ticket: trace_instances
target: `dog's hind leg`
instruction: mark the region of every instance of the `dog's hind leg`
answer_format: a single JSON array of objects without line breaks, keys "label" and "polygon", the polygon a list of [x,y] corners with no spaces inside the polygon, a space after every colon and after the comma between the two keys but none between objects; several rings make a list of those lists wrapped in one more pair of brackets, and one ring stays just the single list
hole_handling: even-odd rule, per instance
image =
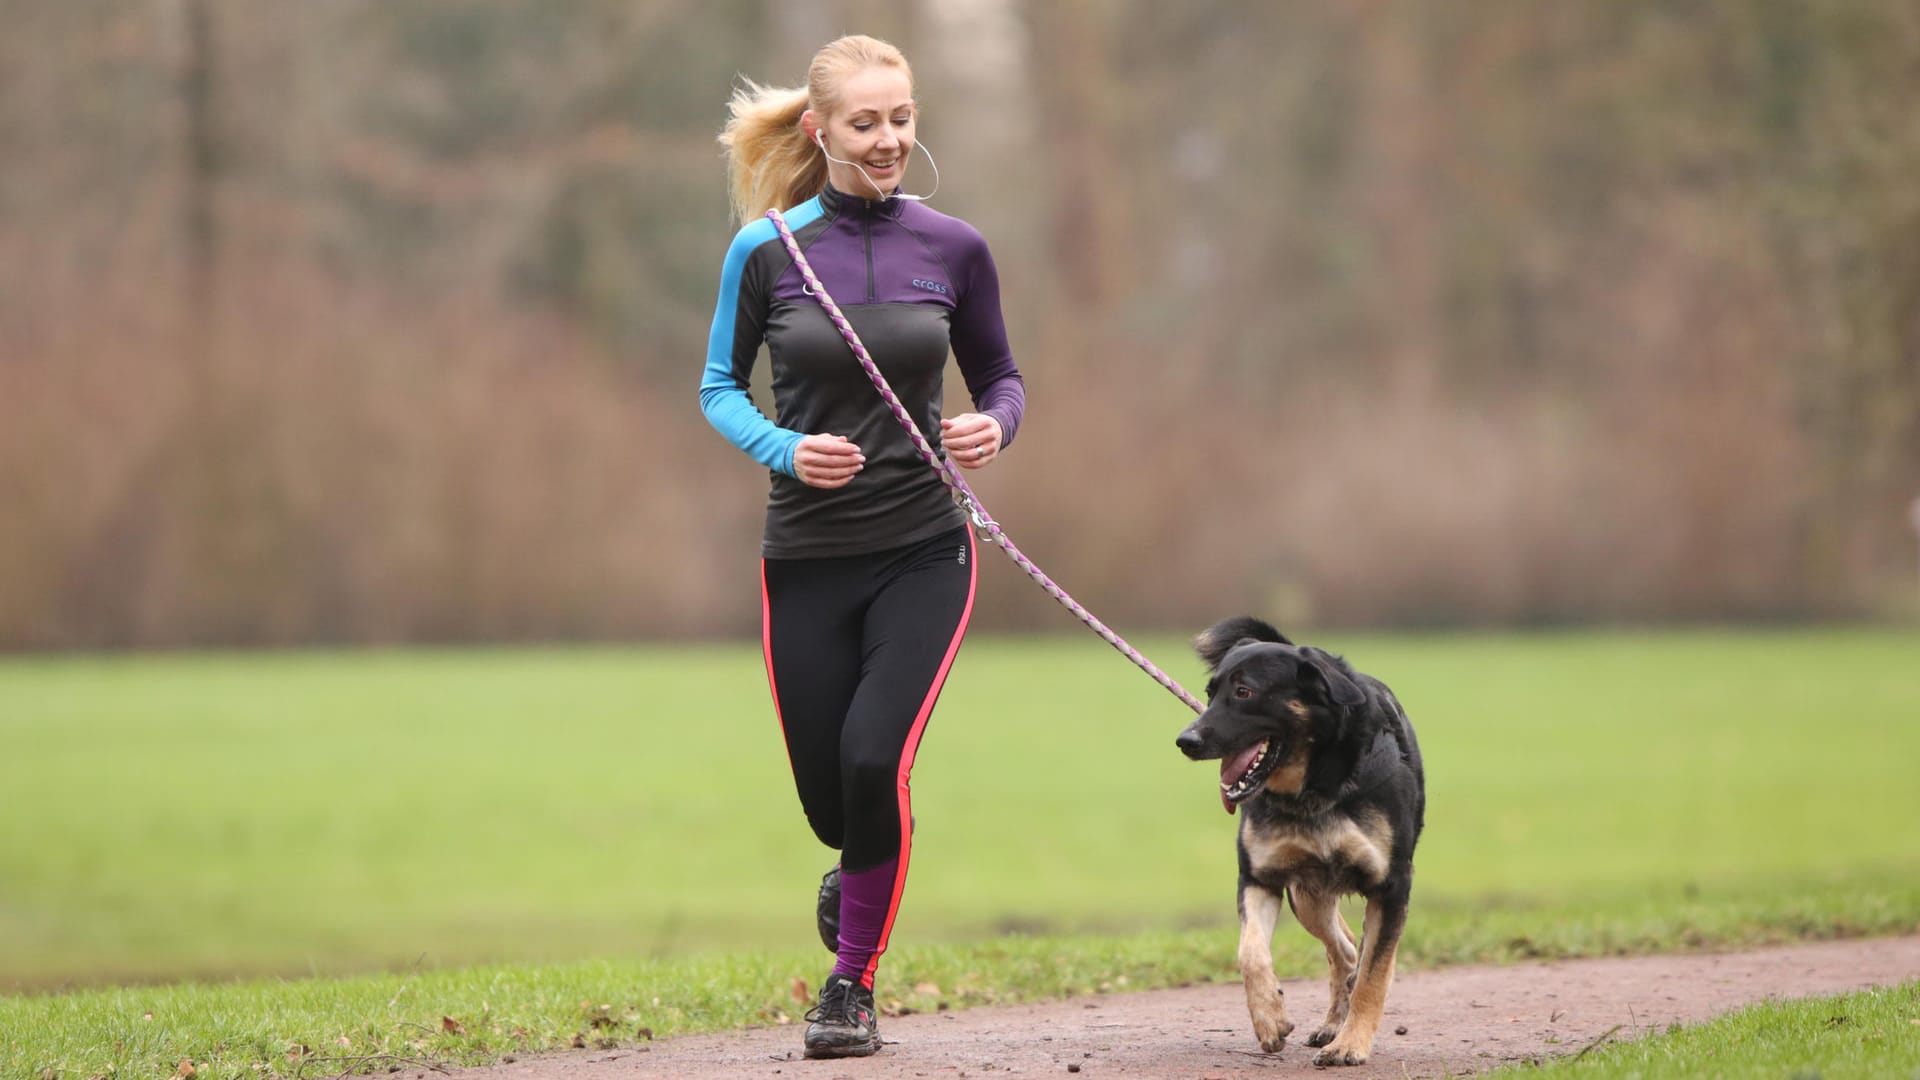
[{"label": "dog's hind leg", "polygon": [[1307,890],[1296,882],[1288,888],[1295,914],[1301,925],[1323,943],[1329,967],[1330,1005],[1323,1025],[1306,1039],[1307,1046],[1321,1047],[1333,1041],[1348,1015],[1358,956],[1358,950],[1350,930],[1339,909],[1337,892]]},{"label": "dog's hind leg", "polygon": [[1410,889],[1403,887],[1368,897],[1356,980],[1352,991],[1348,1016],[1335,1038],[1313,1061],[1318,1066],[1365,1064],[1380,1023],[1386,997],[1393,978],[1397,948],[1405,925]]},{"label": "dog's hind leg", "polygon": [[1239,944],[1238,961],[1255,1034],[1263,1050],[1271,1053],[1280,1051],[1295,1026],[1287,1020],[1284,999],[1274,970],[1271,942],[1282,901],[1275,893],[1256,883],[1245,882],[1239,897],[1241,932]]}]

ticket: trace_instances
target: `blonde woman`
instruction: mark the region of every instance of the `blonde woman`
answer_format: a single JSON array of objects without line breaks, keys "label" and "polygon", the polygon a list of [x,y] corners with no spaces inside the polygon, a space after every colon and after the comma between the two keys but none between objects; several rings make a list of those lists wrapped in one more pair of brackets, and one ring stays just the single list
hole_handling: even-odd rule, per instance
[{"label": "blonde woman", "polygon": [[[909,777],[919,742],[968,625],[974,597],[976,553],[972,536],[937,475],[922,460],[803,281],[764,211],[779,207],[823,285],[839,304],[926,439],[964,469],[988,468],[1012,441],[1024,412],[1024,384],[1007,345],[995,265],[979,232],[902,189],[918,138],[911,69],[898,48],[868,36],[832,41],[813,57],[804,90],[747,85],[735,94],[721,141],[728,149],[734,209],[744,224],[726,254],[700,394],[703,411],[715,428],[772,474],[762,548],[763,646],[772,693],[802,808],[814,833],[840,857],[822,884],[816,908],[823,938],[837,955],[803,1037],[807,1057],[866,1056],[881,1047],[872,987],[903,893],[912,845]],[[977,411],[943,418],[941,385],[951,350]],[[776,416],[768,420],[747,394],[761,345],[767,348]]]}]

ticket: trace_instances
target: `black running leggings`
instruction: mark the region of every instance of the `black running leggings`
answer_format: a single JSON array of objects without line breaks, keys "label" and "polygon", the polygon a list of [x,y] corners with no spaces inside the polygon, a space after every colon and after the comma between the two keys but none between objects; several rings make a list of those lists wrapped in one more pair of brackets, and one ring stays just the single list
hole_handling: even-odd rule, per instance
[{"label": "black running leggings", "polygon": [[975,587],[975,551],[971,533],[964,525],[927,541],[869,555],[808,559],[763,559],[763,648],[774,698],[800,800],[811,827],[822,842],[841,851],[842,869],[853,873],[877,867],[898,856],[903,877],[911,840],[909,775],[920,738],[968,625]]}]

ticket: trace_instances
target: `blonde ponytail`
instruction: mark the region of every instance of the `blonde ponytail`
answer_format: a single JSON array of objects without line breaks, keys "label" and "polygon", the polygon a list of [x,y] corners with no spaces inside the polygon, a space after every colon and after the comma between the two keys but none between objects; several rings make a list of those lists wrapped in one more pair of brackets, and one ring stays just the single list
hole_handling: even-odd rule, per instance
[{"label": "blonde ponytail", "polygon": [[811,103],[807,89],[766,87],[745,79],[730,101],[731,116],[718,139],[728,150],[730,191],[734,213],[743,224],[757,218],[773,207],[785,211],[816,194],[825,186],[828,165],[823,155],[807,140],[799,119]]},{"label": "blonde ponytail", "polygon": [[772,207],[784,211],[818,194],[826,185],[828,174],[826,157],[810,142],[800,124],[800,117],[810,106],[824,118],[839,106],[841,85],[849,75],[872,66],[893,66],[906,74],[911,85],[911,70],[903,54],[890,43],[862,35],[850,35],[832,41],[816,53],[810,65],[807,88],[767,87],[744,78],[729,103],[730,117],[718,138],[728,150],[730,190],[734,213],[743,224],[759,217]]}]

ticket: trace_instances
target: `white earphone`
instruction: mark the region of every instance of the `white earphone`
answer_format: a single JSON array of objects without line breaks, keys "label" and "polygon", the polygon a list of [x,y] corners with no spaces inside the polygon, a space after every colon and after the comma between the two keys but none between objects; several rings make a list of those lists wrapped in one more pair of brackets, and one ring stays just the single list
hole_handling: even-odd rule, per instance
[{"label": "white earphone", "polygon": [[[812,132],[813,140],[819,147],[828,160],[856,168],[880,196],[881,200],[896,199],[908,201],[925,201],[931,197],[934,192],[930,192],[925,195],[915,195],[897,191],[890,193],[882,191],[865,170],[856,163],[833,157],[825,145],[823,131],[817,128]],[[939,184],[939,170],[930,152],[917,138],[913,144],[921,149],[934,173],[934,191],[937,191]]]}]

